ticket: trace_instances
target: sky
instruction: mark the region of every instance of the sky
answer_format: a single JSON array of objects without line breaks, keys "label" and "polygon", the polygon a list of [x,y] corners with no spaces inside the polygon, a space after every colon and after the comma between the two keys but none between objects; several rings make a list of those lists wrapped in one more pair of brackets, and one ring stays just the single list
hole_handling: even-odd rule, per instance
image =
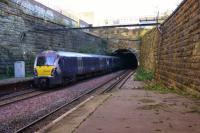
[{"label": "sky", "polygon": [[36,0],[48,6],[53,7],[59,8],[59,9],[71,11],[75,13],[92,11],[95,15],[95,20],[99,20],[106,19],[111,18],[109,19],[116,18],[129,17],[138,18],[142,17],[155,16],[159,13],[161,14],[164,12],[171,12],[176,9],[176,7],[184,0]]}]

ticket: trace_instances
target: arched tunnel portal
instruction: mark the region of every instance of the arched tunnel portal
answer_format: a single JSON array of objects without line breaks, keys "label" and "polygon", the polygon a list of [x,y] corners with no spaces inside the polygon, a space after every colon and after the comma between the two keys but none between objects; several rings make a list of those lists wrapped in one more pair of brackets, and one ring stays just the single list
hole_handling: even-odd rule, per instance
[{"label": "arched tunnel portal", "polygon": [[119,49],[115,51],[111,54],[114,56],[117,56],[121,58],[123,62],[123,68],[132,69],[136,69],[138,66],[138,60],[136,54],[131,51],[127,49]]}]

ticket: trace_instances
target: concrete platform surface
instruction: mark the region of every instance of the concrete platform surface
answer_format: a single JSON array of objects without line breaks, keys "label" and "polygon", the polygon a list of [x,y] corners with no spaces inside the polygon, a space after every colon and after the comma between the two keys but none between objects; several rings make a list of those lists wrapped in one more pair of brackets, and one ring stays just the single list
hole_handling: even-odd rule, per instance
[{"label": "concrete platform surface", "polygon": [[0,86],[14,84],[23,82],[27,82],[33,80],[33,77],[27,77],[25,78],[12,78],[0,80]]},{"label": "concrete platform surface", "polygon": [[[72,132],[75,133],[200,133],[200,100],[189,99],[175,94],[161,94],[157,92],[147,91],[140,89],[134,89],[135,82],[130,78],[121,90],[114,92],[103,104],[98,104],[98,108],[92,111],[88,117],[83,119],[76,127]],[[60,133],[72,133],[66,129],[68,129],[68,125],[70,122],[70,117],[65,118],[55,126],[51,128],[49,132]],[[80,118],[84,112],[88,112],[91,108],[91,104],[86,103],[83,110],[78,110],[82,112],[76,113],[72,112],[71,116],[76,116],[72,118],[73,120],[75,117]],[[93,107],[96,103],[94,99]],[[57,130],[61,128],[63,130]],[[93,100],[89,101],[92,102]]]}]

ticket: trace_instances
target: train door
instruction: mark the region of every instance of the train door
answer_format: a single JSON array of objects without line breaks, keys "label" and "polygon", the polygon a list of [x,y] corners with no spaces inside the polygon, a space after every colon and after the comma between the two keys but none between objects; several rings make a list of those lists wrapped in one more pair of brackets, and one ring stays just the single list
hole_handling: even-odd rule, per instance
[{"label": "train door", "polygon": [[109,60],[110,59],[106,58],[106,62],[107,68],[109,65]]},{"label": "train door", "polygon": [[100,70],[103,70],[103,58],[100,58],[99,61]]},{"label": "train door", "polygon": [[64,58],[62,57],[60,57],[57,62],[58,62],[57,65],[58,70],[60,74],[64,74],[63,73],[65,74],[66,72],[64,68]]},{"label": "train door", "polygon": [[78,57],[77,59],[78,63],[78,72],[79,74],[83,74],[83,64],[82,57]]}]

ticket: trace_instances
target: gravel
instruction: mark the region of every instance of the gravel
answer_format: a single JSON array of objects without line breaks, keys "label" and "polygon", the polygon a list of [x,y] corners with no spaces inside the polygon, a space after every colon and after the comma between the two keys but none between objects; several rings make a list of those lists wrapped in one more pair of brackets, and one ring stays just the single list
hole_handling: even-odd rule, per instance
[{"label": "gravel", "polygon": [[8,105],[0,108],[0,132],[7,132],[5,133],[13,132],[20,128],[24,125],[27,124],[41,116],[49,112],[55,108],[61,105],[65,102],[67,102],[78,96],[83,93],[93,88],[98,86],[122,72],[123,71],[119,71],[119,72],[114,73],[99,77],[80,83],[78,83],[72,86],[66,87],[63,89],[58,90],[51,93],[49,93],[35,97],[19,102]]}]

